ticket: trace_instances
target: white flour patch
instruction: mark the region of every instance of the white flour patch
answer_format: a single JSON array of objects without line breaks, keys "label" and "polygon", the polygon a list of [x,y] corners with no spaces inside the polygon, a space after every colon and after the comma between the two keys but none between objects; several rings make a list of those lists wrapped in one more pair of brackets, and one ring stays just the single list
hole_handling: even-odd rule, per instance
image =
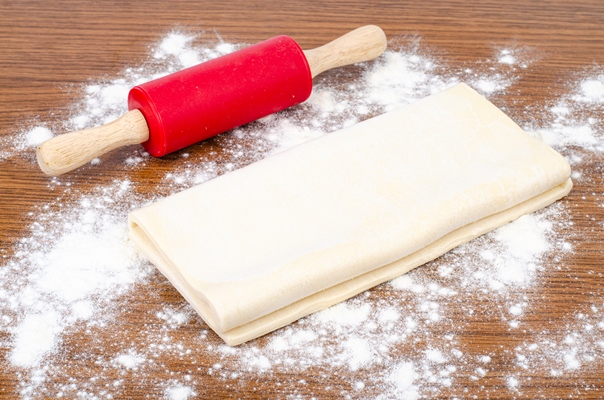
[{"label": "white flour patch", "polygon": [[36,146],[49,139],[54,136],[52,132],[47,128],[40,126],[33,128],[26,133],[26,141],[29,146]]},{"label": "white flour patch", "polygon": [[21,367],[35,367],[50,353],[55,352],[61,340],[61,333],[68,327],[81,321],[88,321],[112,301],[130,289],[131,285],[143,278],[148,272],[144,262],[127,242],[127,231],[122,216],[111,207],[112,203],[127,197],[130,186],[130,181],[122,181],[103,189],[104,197],[83,197],[74,205],[63,208],[61,203],[55,204],[59,210],[51,212],[48,206],[42,207],[37,216],[37,221],[32,225],[30,236],[21,239],[17,245],[15,255],[4,267],[18,276],[12,278],[10,286],[3,288],[5,294],[0,302],[3,311],[13,322],[10,330],[14,338],[14,346],[11,353],[11,362]]},{"label": "white flour patch", "polygon": [[[391,386],[390,390],[392,395],[397,398],[413,400],[420,398],[420,394],[418,391],[418,387],[413,384],[418,378],[413,362],[403,362],[394,367],[391,374],[387,377],[386,382]],[[387,396],[383,396],[384,398],[388,398]]]},{"label": "white flour patch", "polygon": [[535,61],[527,56],[531,52],[527,49],[509,48],[496,51],[495,57],[484,60],[479,60],[475,66],[466,68],[458,74],[458,79],[467,83],[479,92],[487,97],[503,93],[519,79],[519,70],[526,69]]},{"label": "white flour patch", "polygon": [[[592,71],[589,75],[580,77],[578,81],[571,84],[571,92],[556,101],[549,107],[548,114],[529,124],[527,130],[532,131],[535,136],[542,139],[546,143],[569,156],[571,165],[581,164],[583,157],[594,153],[601,154],[604,150],[604,119],[602,115],[604,108],[604,70]],[[582,155],[585,151],[589,153]]]},{"label": "white flour patch", "polygon": [[119,355],[114,359],[114,362],[127,369],[132,369],[136,368],[145,361],[144,357],[139,355],[134,351],[130,350],[128,353]]},{"label": "white flour patch", "polygon": [[[243,387],[262,390],[262,381],[270,381],[280,397],[312,397],[296,390],[319,378],[340,383],[323,389],[335,397],[392,398],[468,397],[462,382],[469,380],[495,379],[503,396],[514,397],[530,384],[531,373],[546,371],[550,376],[566,378],[604,366],[604,305],[595,294],[593,304],[577,310],[568,305],[568,318],[533,331],[527,321],[540,310],[529,291],[547,291],[547,280],[559,270],[566,274],[564,256],[573,252],[567,232],[572,230],[571,212],[561,203],[522,218],[465,245],[408,274],[237,348],[227,347],[200,320],[186,301],[159,306],[130,323],[128,295],[135,288],[148,291],[150,279],[167,283],[138,256],[126,239],[126,212],[155,199],[137,194],[134,171],[156,161],[138,147],[120,153],[117,167],[124,171],[124,180],[95,186],[89,194],[81,194],[66,177],[49,180],[49,189],[58,193],[58,200],[30,211],[35,221],[24,236],[15,241],[14,251],[2,259],[0,271],[0,329],[9,338],[4,343],[10,368],[19,371],[21,397],[124,397],[126,385],[145,385],[156,396],[172,399],[203,397],[209,380],[233,393]],[[204,156],[185,150],[170,160],[170,168],[157,187],[163,196],[206,181],[284,149],[404,105],[463,81],[488,96],[506,93],[534,60],[527,57],[528,52],[513,48],[497,49],[489,60],[477,60],[456,72],[415,43],[392,48],[376,61],[350,68],[346,86],[329,74],[316,78],[313,94],[306,103],[239,128],[217,138]],[[14,136],[0,159],[31,153],[34,146],[54,133],[95,126],[113,120],[126,111],[126,95],[131,86],[234,51],[241,46],[217,40],[199,44],[196,37],[173,31],[152,48],[149,63],[125,69],[120,75],[86,85],[65,119],[35,123]],[[601,156],[603,128],[603,73],[597,70],[569,83],[568,94],[543,106],[533,120],[517,121],[569,158],[579,183],[590,179],[581,169],[591,158]],[[463,332],[474,330],[474,316],[487,315],[521,343],[512,349],[486,345],[479,351],[468,345]],[[64,365],[68,355],[83,368],[80,376]],[[116,332],[116,319],[129,321],[118,325],[132,331]],[[495,365],[505,365],[506,371],[493,371]],[[478,390],[477,397],[494,396]],[[513,110],[514,104],[496,104]],[[88,344],[78,346],[75,336]],[[604,204],[595,193],[594,201]],[[547,386],[540,393],[547,397]]]},{"label": "white flour patch", "polygon": [[17,366],[26,368],[34,366],[41,362],[44,356],[48,353],[56,349],[58,342],[57,337],[63,329],[63,325],[60,321],[60,317],[56,311],[51,309],[42,309],[40,313],[32,313],[24,317],[19,326],[14,330],[15,336],[10,361]]},{"label": "white flour patch", "polygon": [[573,97],[573,99],[580,102],[589,103],[604,103],[604,75],[601,75],[594,78],[587,78],[580,82],[580,92]]},{"label": "white flour patch", "polygon": [[516,60],[514,56],[508,53],[506,53],[502,52],[501,56],[498,59],[499,62],[505,64],[511,65],[515,64]]},{"label": "white flour patch", "polygon": [[186,400],[190,398],[196,394],[191,387],[179,385],[175,386],[169,387],[166,390],[166,398],[170,400]]}]

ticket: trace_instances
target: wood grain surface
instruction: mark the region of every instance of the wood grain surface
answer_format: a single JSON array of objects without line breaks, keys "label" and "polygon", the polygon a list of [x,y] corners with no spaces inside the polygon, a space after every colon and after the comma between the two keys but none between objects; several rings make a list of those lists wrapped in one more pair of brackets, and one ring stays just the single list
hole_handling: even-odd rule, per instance
[{"label": "wood grain surface", "polygon": [[[201,35],[218,33],[226,42],[254,43],[279,34],[291,35],[306,49],[316,47],[365,23],[379,25],[390,39],[399,40],[415,36],[421,37],[421,43],[455,67],[493,56],[494,49],[512,45],[532,51],[534,61],[508,91],[491,99],[511,106],[506,111],[516,120],[529,121],[530,109],[543,106],[568,90],[568,80],[587,70],[604,64],[604,3],[600,0],[565,0],[336,1],[161,1],[1,0],[0,11],[0,144],[8,149],[17,133],[41,120],[59,126],[76,97],[81,97],[81,86],[92,79],[115,76],[125,68],[148,60],[150,47],[174,28]],[[584,178],[563,202],[569,211],[572,254],[552,254],[552,260],[559,255],[565,269],[548,271],[545,285],[527,291],[528,299],[536,305],[527,323],[534,327],[547,326],[553,338],[563,338],[566,308],[583,309],[593,304],[602,307],[604,255],[604,207],[595,199],[604,194],[603,158],[594,158],[582,172]],[[373,397],[377,393],[368,390],[359,393],[346,389],[356,373],[362,377],[363,371],[341,371],[331,375],[311,369],[297,377],[278,373],[257,375],[229,383],[203,373],[214,361],[206,358],[202,347],[185,361],[173,357],[149,372],[147,379],[139,380],[116,374],[110,378],[122,379],[123,398],[157,398],[164,394],[155,383],[196,365],[195,390],[199,398],[223,398],[314,397],[318,398]],[[543,371],[524,370],[522,391],[510,392],[502,379],[510,369],[510,358],[503,357],[492,360],[489,376],[477,381],[465,375],[432,397],[447,398],[604,398],[604,370],[582,369],[580,376],[570,373],[555,378]],[[28,234],[28,227],[34,222],[36,207],[55,201],[58,194],[50,189],[50,178],[39,172],[33,151],[0,161],[0,265],[14,254],[18,240]],[[179,294],[159,275],[132,291],[114,331],[111,343],[135,341],[140,331],[155,329],[146,312],[160,302],[178,307],[185,305]],[[488,314],[469,316],[460,314],[448,317],[468,320],[455,333],[470,350],[512,351],[522,340],[522,331],[512,331]],[[110,154],[99,166],[85,167],[68,177],[73,192],[90,193],[95,186],[122,177],[123,155],[127,148]],[[89,346],[91,338],[82,333],[63,343],[66,369],[50,378],[69,384],[69,374],[93,377],[99,373],[92,361],[78,359],[78,348]],[[130,179],[139,181],[138,190],[147,193],[165,193],[162,180],[179,154],[148,162],[130,173]],[[9,350],[8,345],[0,346],[0,398],[19,398],[22,371],[6,362]],[[170,333],[184,343],[192,343],[206,325],[198,319]],[[351,76],[328,70],[328,78],[346,83]],[[207,146],[194,146],[186,150],[194,155],[209,151]],[[389,296],[386,288],[375,288],[372,296]],[[219,345],[220,340],[210,332],[207,340]],[[6,334],[0,343],[9,343]],[[97,388],[108,382],[95,382]],[[602,117],[598,130],[604,129]],[[442,335],[435,326],[434,335]]]}]

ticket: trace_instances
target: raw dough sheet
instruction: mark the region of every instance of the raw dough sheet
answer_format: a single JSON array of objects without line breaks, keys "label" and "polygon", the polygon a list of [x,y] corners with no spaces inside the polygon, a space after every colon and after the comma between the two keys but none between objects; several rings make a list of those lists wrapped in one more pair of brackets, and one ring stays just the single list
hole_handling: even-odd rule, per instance
[{"label": "raw dough sheet", "polygon": [[564,158],[543,143],[529,136],[501,111],[465,84],[458,85],[405,107],[311,141],[134,211],[129,216],[130,238],[192,305],[212,329],[230,345],[245,342],[348,298],[431,260],[451,249],[523,215],[543,207],[566,195],[571,190],[570,167]]}]

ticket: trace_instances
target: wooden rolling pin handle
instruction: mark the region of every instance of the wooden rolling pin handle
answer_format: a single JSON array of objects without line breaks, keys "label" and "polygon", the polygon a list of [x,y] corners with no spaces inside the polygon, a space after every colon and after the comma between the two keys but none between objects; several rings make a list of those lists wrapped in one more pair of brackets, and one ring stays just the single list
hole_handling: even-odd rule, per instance
[{"label": "wooden rolling pin handle", "polygon": [[38,163],[43,172],[52,176],[59,175],[77,168],[89,162],[95,158],[112,150],[126,145],[143,143],[149,139],[149,130],[145,118],[139,110],[131,110],[113,122],[102,126],[73,132],[57,136],[41,144],[36,151]]},{"label": "wooden rolling pin handle", "polygon": [[377,57],[383,53],[387,45],[387,39],[382,29],[374,25],[368,25],[356,29],[320,47],[310,50],[303,51],[308,61],[311,71],[313,77],[329,69],[370,60]]}]

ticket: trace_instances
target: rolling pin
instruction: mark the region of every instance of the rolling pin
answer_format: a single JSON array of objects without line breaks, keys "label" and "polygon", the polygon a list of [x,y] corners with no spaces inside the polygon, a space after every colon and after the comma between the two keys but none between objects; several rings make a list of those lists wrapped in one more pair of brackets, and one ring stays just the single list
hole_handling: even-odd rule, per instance
[{"label": "rolling pin", "polygon": [[41,144],[37,150],[37,160],[43,172],[55,176],[75,169],[103,154],[122,146],[141,143],[151,156],[160,157],[221,133],[305,101],[312,93],[312,78],[328,69],[373,59],[383,53],[386,47],[386,36],[378,26],[368,25],[352,31],[319,48],[303,51],[293,39],[287,36],[278,36],[265,41],[152,81],[136,86],[130,90],[128,97],[128,112],[116,120],[106,125],[59,135]]}]

